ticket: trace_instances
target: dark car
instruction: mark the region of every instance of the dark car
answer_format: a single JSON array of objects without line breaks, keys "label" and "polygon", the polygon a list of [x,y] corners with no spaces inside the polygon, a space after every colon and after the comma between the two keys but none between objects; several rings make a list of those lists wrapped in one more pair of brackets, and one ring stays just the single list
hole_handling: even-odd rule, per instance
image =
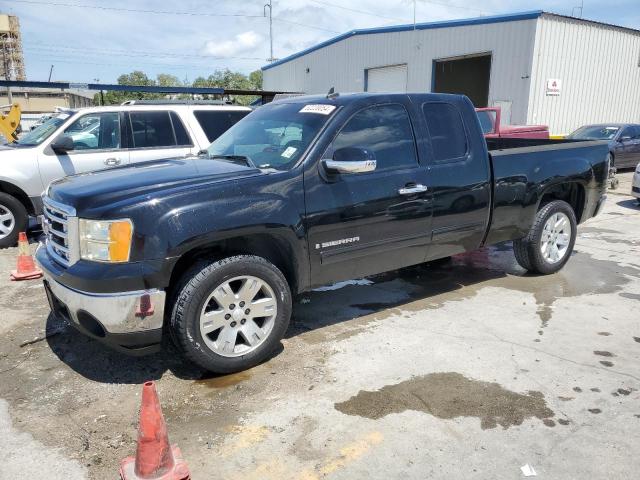
[{"label": "dark car", "polygon": [[640,124],[622,124],[610,123],[608,124],[586,125],[579,128],[566,137],[569,139],[588,140],[608,140],[610,149],[612,157],[612,165],[619,169],[630,168],[635,168],[640,162]]},{"label": "dark car", "polygon": [[506,138],[485,140],[471,101],[464,96],[439,94],[356,94],[288,98],[257,108],[217,139],[199,157],[175,158],[73,176],[53,182],[44,197],[46,243],[35,254],[45,273],[45,287],[53,312],[87,334],[129,354],[156,351],[169,334],[187,357],[208,370],[227,373],[256,366],[274,351],[287,329],[292,311],[292,296],[322,285],[375,274],[438,259],[513,239],[516,259],[525,270],[550,275],[570,260],[578,225],[598,213],[606,197],[609,152],[607,142]]}]

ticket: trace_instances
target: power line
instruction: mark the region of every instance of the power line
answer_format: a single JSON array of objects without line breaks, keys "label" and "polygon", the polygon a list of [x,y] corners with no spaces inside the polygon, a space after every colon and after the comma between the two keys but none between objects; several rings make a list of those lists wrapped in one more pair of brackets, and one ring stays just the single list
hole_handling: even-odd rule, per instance
[{"label": "power line", "polygon": [[330,7],[367,15],[389,20],[406,22],[408,20],[395,17],[391,17],[378,14],[362,10],[352,8],[328,2],[316,0],[310,0],[311,2]]},{"label": "power line", "polygon": [[310,28],[314,29],[328,32],[336,34],[339,34],[343,32],[341,32],[321,27],[314,26],[289,20],[287,20],[277,17],[273,17],[273,20],[276,21],[289,24],[300,26],[302,26],[306,28]]},{"label": "power line", "polygon": [[38,5],[83,8],[110,11],[116,11],[134,13],[166,14],[173,15],[199,16],[220,17],[234,17],[257,18],[263,18],[263,15],[252,15],[236,13],[222,13],[200,12],[178,11],[155,10],[147,9],[137,9],[96,5],[78,4],[62,2],[52,2],[37,0],[13,0],[14,3],[18,3]]},{"label": "power line", "polygon": [[149,51],[123,50],[113,49],[100,49],[88,47],[84,48],[80,48],[67,46],[53,45],[42,45],[36,44],[33,46],[24,47],[24,50],[39,52],[57,52],[69,54],[83,55],[85,56],[99,54],[114,55],[132,57],[174,58],[188,58],[208,60],[240,59],[241,60],[262,60],[262,57],[223,56],[209,55],[203,55],[161,52],[157,53]]}]

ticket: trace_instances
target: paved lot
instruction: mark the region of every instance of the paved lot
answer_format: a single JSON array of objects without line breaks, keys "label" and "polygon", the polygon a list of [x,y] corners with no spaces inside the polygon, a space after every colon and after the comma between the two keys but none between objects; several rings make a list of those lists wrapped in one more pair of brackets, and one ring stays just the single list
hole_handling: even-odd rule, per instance
[{"label": "paved lot", "polygon": [[305,295],[296,300],[293,324],[276,358],[250,371],[223,377],[207,377],[169,352],[140,359],[120,357],[50,317],[40,282],[12,283],[7,278],[15,260],[15,250],[0,251],[0,465],[2,478],[117,478],[117,462],[134,451],[141,382],[156,378],[172,441],[178,443],[189,462],[194,479],[335,479],[442,478],[521,479],[520,466],[530,463],[541,478],[638,478],[640,461],[640,209],[626,193],[627,172],[619,189],[611,194],[604,213],[581,227],[575,253],[564,271],[549,277],[524,276],[507,245],[457,257],[448,265],[417,267]]}]

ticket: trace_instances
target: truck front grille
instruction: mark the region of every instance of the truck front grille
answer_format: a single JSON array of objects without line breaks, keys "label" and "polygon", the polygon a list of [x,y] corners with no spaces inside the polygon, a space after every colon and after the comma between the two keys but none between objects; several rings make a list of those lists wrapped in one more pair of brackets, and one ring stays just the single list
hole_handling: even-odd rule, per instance
[{"label": "truck front grille", "polygon": [[65,267],[68,267],[77,261],[79,256],[78,243],[78,221],[74,208],[68,206],[52,200],[48,197],[44,195],[43,200],[44,213],[43,222],[43,227],[46,237],[46,247],[49,254],[55,261]]}]

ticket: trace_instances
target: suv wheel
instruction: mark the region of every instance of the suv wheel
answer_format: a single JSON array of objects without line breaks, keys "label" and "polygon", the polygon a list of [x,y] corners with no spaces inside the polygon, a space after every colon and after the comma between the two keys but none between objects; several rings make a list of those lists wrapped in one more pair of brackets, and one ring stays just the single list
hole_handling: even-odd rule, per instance
[{"label": "suv wheel", "polygon": [[574,212],[571,206],[565,202],[557,200],[546,204],[537,212],[534,223],[529,232],[524,238],[514,241],[514,253],[519,264],[528,271],[544,274],[550,274],[559,271],[568,260],[574,247],[577,231],[577,224]]},{"label": "suv wheel", "polygon": [[288,326],[291,314],[291,293],[286,280],[280,270],[263,258],[255,256],[241,255],[218,260],[198,263],[184,274],[177,295],[170,321],[172,334],[178,346],[189,359],[207,370],[218,373],[229,373],[249,368],[267,359],[278,345]]},{"label": "suv wheel", "polygon": [[0,192],[0,248],[5,248],[15,246],[17,242],[19,231],[26,231],[28,224],[28,214],[22,203],[12,196],[5,193]]}]

